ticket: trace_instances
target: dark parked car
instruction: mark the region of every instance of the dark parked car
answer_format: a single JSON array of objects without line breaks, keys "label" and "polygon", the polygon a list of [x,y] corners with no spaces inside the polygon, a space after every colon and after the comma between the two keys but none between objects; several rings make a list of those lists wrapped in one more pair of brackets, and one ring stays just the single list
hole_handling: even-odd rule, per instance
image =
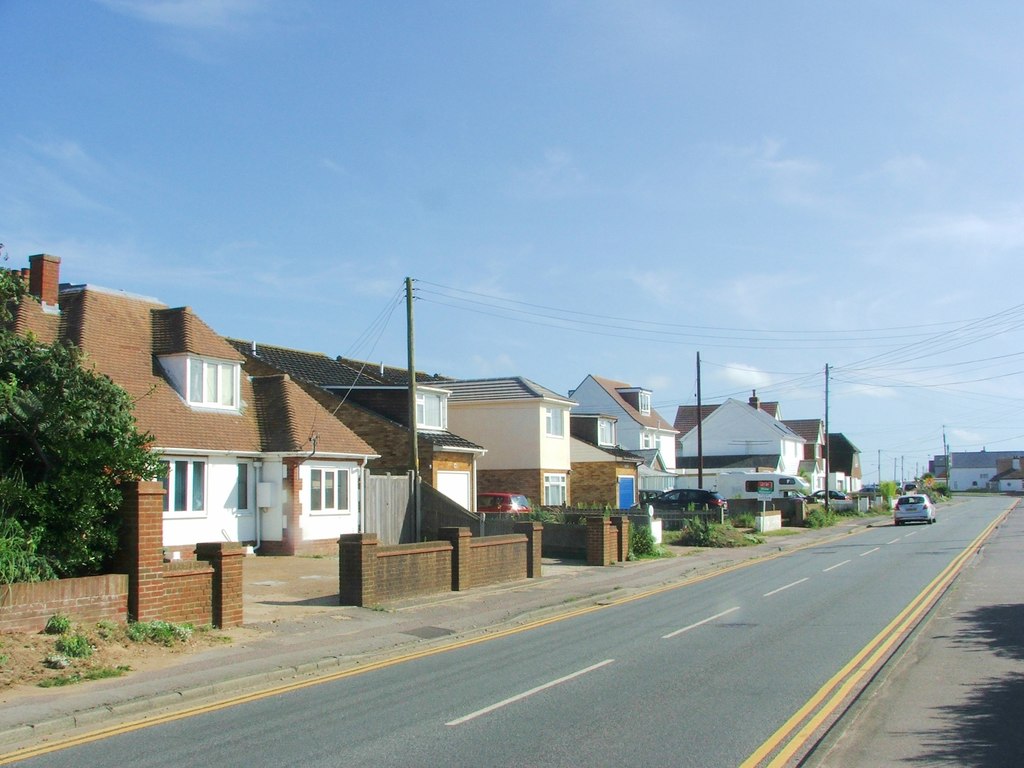
[{"label": "dark parked car", "polygon": [[[850,495],[834,490],[828,490],[828,496],[829,500],[836,501],[850,501]],[[815,500],[821,502],[825,500],[826,490],[819,490],[812,495]]]},{"label": "dark parked car", "polygon": [[488,513],[527,514],[531,511],[530,503],[526,495],[508,492],[487,492],[478,494],[477,499],[477,511]]},{"label": "dark parked car", "polygon": [[665,492],[648,502],[655,510],[678,511],[693,511],[708,510],[726,512],[728,508],[727,500],[716,492],[700,489],[674,489]]}]

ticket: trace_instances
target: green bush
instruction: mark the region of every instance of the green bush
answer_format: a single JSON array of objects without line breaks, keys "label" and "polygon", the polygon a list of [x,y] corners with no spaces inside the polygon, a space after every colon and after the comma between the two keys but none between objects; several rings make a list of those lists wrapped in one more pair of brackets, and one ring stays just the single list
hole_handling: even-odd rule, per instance
[{"label": "green bush", "polygon": [[838,519],[836,513],[823,507],[814,507],[807,513],[805,521],[808,528],[823,528],[835,525]]},{"label": "green bush", "polygon": [[[55,579],[56,575],[47,560],[36,552],[36,543],[34,538],[26,533],[21,525],[15,520],[9,517],[4,517],[4,510],[0,508],[0,584],[9,584],[23,582],[35,582]],[[0,496],[4,493],[3,483],[0,481]]]},{"label": "green bush", "polygon": [[642,525],[630,525],[629,559],[632,560],[647,557],[651,557],[657,554],[657,547],[652,533],[649,527]]},{"label": "green bush", "polygon": [[63,635],[58,638],[55,647],[58,653],[71,658],[88,658],[92,654],[94,649],[88,638],[80,634]]},{"label": "green bush", "polygon": [[731,523],[735,528],[756,528],[755,516],[750,513],[743,513],[732,518]]},{"label": "green bush", "polygon": [[48,619],[44,629],[45,634],[56,635],[63,635],[69,632],[71,628],[71,621],[69,617],[63,614],[55,614]]}]

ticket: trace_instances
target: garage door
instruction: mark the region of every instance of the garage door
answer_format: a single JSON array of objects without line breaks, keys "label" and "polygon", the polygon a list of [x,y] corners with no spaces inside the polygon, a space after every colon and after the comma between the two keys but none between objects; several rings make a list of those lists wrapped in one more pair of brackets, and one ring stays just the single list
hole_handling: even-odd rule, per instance
[{"label": "garage door", "polygon": [[439,471],[437,475],[437,490],[468,510],[472,510],[470,503],[470,472]]}]

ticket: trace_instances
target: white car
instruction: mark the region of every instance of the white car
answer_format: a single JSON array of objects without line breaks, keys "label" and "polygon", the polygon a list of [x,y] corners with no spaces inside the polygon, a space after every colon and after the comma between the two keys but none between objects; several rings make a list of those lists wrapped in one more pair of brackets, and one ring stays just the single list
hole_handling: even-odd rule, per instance
[{"label": "white car", "polygon": [[928,496],[923,494],[911,494],[901,496],[897,499],[894,509],[894,524],[898,526],[908,522],[919,522],[931,524],[936,522],[935,508]]}]

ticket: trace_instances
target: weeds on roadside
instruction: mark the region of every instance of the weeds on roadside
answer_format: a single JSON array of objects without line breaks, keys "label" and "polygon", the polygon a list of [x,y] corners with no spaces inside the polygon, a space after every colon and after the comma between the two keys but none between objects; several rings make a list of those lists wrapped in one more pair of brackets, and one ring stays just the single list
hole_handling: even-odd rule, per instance
[{"label": "weeds on roadside", "polygon": [[177,642],[187,642],[192,636],[194,629],[193,625],[187,623],[177,624],[161,620],[155,620],[148,622],[135,622],[128,625],[127,632],[128,638],[135,642],[152,642],[168,646],[172,645]]},{"label": "weeds on roadside", "polygon": [[55,614],[48,619],[44,629],[44,634],[55,635],[63,635],[70,631],[71,627],[71,620],[67,615],[61,614]]},{"label": "weeds on roadside", "polygon": [[94,648],[87,637],[81,634],[67,635],[60,636],[56,642],[55,647],[57,652],[62,655],[71,658],[87,658],[92,655]]},{"label": "weeds on roadside", "polygon": [[80,672],[76,672],[69,675],[48,678],[39,682],[38,686],[43,688],[60,687],[86,681],[119,677],[132,670],[130,666],[120,665],[116,667],[106,667]]}]

